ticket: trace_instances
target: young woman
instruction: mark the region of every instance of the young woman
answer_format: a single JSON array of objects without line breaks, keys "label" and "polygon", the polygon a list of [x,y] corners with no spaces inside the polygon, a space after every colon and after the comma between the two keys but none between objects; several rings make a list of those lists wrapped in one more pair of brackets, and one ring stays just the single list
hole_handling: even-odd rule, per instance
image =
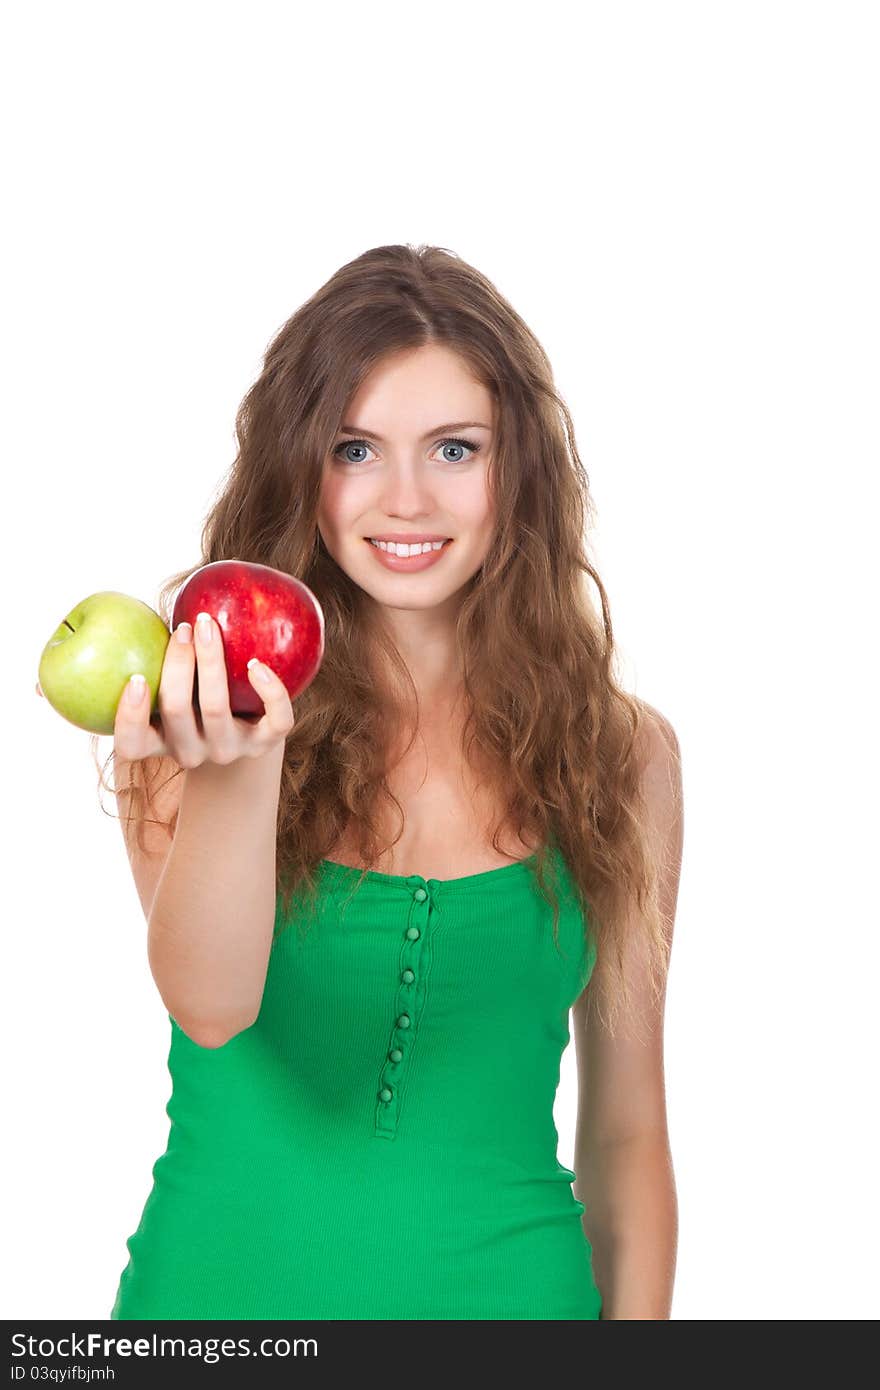
[{"label": "young woman", "polygon": [[[118,1286],[113,1319],[589,1319],[669,1317],[675,1260],[676,1203],[665,1111],[661,1023],[683,840],[679,748],[669,720],[619,687],[607,595],[585,552],[591,501],[570,418],[539,342],[485,276],[443,248],[386,245],[345,264],[279,331],[237,416],[238,459],[205,525],[199,562],[164,585],[160,607],[168,622],[173,594],[198,565],[235,556],[288,571],[311,587],[325,611],[325,657],[315,680],[293,703],[273,671],[251,671],[266,710],[258,723],[230,715],[220,619],[172,633],[157,694],[120,702],[114,737],[115,781],[132,868],[147,921],[149,965],[170,1020],[171,1126]],[[572,1017],[580,1086],[574,1170],[559,1164],[553,1106]],[[592,609],[586,576],[601,595],[601,617]]]}]

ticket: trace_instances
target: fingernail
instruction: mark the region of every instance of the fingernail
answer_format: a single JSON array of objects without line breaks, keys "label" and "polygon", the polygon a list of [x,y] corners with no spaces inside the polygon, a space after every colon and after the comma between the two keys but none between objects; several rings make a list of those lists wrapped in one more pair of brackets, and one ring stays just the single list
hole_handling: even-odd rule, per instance
[{"label": "fingernail", "polygon": [[175,631],[175,638],[181,643],[189,643],[192,639],[192,625],[185,621],[180,623]]},{"label": "fingernail", "polygon": [[255,678],[264,683],[268,683],[270,679],[270,674],[268,670],[256,657],[252,657],[247,664],[249,669],[255,668],[253,672]]},{"label": "fingernail", "polygon": [[210,614],[201,611],[197,616],[197,621],[199,634],[202,640],[206,641],[210,641],[212,636],[212,627]]},{"label": "fingernail", "polygon": [[135,673],[130,678],[127,689],[127,696],[130,703],[137,704],[142,700],[146,686],[146,679],[144,675],[140,673]]}]

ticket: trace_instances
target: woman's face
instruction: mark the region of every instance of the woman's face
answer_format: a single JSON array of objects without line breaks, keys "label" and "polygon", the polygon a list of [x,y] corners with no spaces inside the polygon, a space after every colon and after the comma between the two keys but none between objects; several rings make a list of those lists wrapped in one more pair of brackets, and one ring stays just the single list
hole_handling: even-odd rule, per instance
[{"label": "woman's face", "polygon": [[[466,584],[483,563],[490,544],[495,517],[486,477],[494,427],[493,400],[488,390],[472,377],[464,360],[447,347],[433,345],[395,354],[375,369],[349,403],[341,430],[325,462],[318,507],[318,528],[327,549],[339,566],[381,605],[391,608],[424,609],[440,606]],[[418,570],[391,569],[368,539],[390,536],[450,538],[432,563]]]}]

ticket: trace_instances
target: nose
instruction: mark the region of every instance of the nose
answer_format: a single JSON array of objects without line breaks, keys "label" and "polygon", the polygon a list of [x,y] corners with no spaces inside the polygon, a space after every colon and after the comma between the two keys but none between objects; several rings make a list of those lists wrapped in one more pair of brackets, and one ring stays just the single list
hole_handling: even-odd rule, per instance
[{"label": "nose", "polygon": [[416,464],[413,468],[401,467],[391,469],[384,487],[380,504],[388,517],[400,517],[410,521],[416,520],[422,516],[431,516],[436,509],[427,481]]}]

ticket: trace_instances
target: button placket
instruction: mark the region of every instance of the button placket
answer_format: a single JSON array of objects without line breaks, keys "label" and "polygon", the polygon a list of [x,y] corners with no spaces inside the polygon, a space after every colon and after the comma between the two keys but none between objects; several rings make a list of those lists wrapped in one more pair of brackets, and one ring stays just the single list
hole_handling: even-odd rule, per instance
[{"label": "button placket", "polygon": [[413,875],[408,881],[410,896],[399,956],[396,995],[391,998],[392,1022],[390,1041],[380,1076],[375,1115],[375,1132],[377,1137],[394,1139],[400,1117],[402,1096],[407,1078],[418,1025],[426,994],[426,981],[430,960],[430,928],[432,903],[425,879]]}]

